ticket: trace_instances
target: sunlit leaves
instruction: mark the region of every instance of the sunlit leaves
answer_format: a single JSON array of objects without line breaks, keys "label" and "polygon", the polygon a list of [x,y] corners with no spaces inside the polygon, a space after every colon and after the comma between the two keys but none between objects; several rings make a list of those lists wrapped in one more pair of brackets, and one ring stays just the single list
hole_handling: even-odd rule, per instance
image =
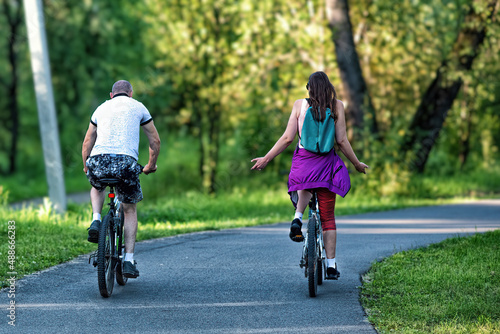
[{"label": "sunlit leaves", "polygon": [[[139,2],[85,0],[80,2],[44,1],[55,95],[60,124],[63,150],[68,165],[80,169],[79,146],[85,130],[83,126],[95,107],[108,97],[109,90],[115,79],[129,78],[134,85],[136,97],[149,108],[161,133],[180,131],[196,136],[200,133],[197,115],[207,112],[209,104],[220,103],[220,139],[223,144],[230,141],[240,148],[246,158],[264,154],[282,133],[294,100],[308,96],[304,86],[313,71],[325,70],[343,99],[342,83],[339,78],[331,34],[325,21],[325,0],[242,0],[238,1],[206,0],[147,0]],[[360,156],[380,160],[380,166],[397,152],[399,139],[403,136],[425,90],[434,77],[437,68],[451,53],[470,3],[484,7],[488,1],[442,0],[350,0],[350,13],[357,50],[363,71],[377,115],[377,120],[385,142],[380,152],[365,152]],[[491,162],[499,158],[495,148],[500,146],[499,112],[500,90],[500,30],[498,21],[489,23],[486,39],[470,73],[450,73],[450,78],[460,75],[469,89],[467,94],[461,93],[449,114],[434,157],[428,161],[433,166],[452,165],[457,157],[467,118],[462,116],[465,111],[471,112],[471,164],[477,164],[486,154]],[[38,127],[27,53],[27,42],[19,43],[20,53],[20,104],[23,111],[20,156],[34,160],[28,167],[41,174],[44,170],[37,170]],[[4,46],[0,50],[0,78],[6,78],[9,69]],[[372,139],[368,136],[362,146],[373,147]],[[286,155],[279,170],[289,168]],[[0,16],[0,25],[4,24],[6,17]],[[1,98],[0,106],[5,108],[5,99]],[[220,11],[217,19],[214,10]]]}]

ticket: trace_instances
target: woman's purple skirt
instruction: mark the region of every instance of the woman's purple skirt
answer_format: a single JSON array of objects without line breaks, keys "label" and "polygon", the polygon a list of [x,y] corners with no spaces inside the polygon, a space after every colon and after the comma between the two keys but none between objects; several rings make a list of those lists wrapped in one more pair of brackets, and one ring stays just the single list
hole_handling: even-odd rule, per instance
[{"label": "woman's purple skirt", "polygon": [[326,188],[335,193],[343,197],[347,194],[351,187],[349,173],[344,163],[334,150],[325,155],[321,155],[310,152],[305,149],[299,148],[294,151],[288,183],[288,192],[295,207],[297,200],[296,191],[300,190],[320,188]]}]

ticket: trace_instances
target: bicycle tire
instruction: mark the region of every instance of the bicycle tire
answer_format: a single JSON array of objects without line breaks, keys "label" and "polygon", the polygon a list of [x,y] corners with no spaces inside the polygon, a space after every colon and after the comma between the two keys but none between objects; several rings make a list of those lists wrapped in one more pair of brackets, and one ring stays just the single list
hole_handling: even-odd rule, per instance
[{"label": "bicycle tire", "polygon": [[112,230],[112,216],[109,214],[104,217],[102,222],[99,234],[97,258],[98,276],[98,285],[101,296],[106,298],[111,296],[114,284],[114,263],[113,259],[114,247],[114,234]]},{"label": "bicycle tire", "polygon": [[318,254],[317,249],[316,226],[316,220],[315,215],[309,219],[307,231],[307,244],[308,268],[307,266],[308,274],[308,279],[309,297],[316,297],[317,293],[318,277],[318,261],[317,256]]},{"label": "bicycle tire", "polygon": [[323,267],[321,258],[318,258],[318,265],[317,263],[318,269],[317,271],[318,279],[317,285],[322,285],[323,281]]},{"label": "bicycle tire", "polygon": [[322,285],[324,277],[324,275],[326,272],[326,270],[323,265],[324,265],[323,253],[319,251],[323,248],[323,252],[325,252],[323,239],[321,223],[320,226],[316,231],[317,233],[317,239],[322,245],[317,244],[318,258],[317,257],[318,265],[318,285]]},{"label": "bicycle tire", "polygon": [[122,271],[124,251],[124,245],[123,241],[124,235],[124,216],[123,209],[124,208],[120,207],[119,214],[120,221],[117,238],[118,238],[117,249],[117,253],[119,261],[116,266],[116,280],[118,284],[122,286],[126,284],[129,279],[123,275]]}]

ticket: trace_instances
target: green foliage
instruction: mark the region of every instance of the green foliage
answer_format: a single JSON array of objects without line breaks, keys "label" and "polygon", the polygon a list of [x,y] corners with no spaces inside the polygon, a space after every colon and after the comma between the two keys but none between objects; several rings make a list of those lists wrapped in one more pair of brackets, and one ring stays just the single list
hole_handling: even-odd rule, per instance
[{"label": "green foliage", "polygon": [[[233,184],[226,179],[249,175],[247,169],[250,159],[265,154],[283,132],[294,100],[306,97],[305,84],[310,73],[317,70],[326,71],[343,100],[342,83],[337,73],[330,30],[326,26],[324,1],[273,0],[265,1],[151,1],[131,3],[87,0],[79,2],[46,1],[44,10],[68,193],[88,187],[81,173],[81,143],[92,111],[106,99],[113,81],[128,78],[135,87],[134,96],[150,109],[164,143],[163,150],[170,153],[159,158],[159,167],[166,166],[154,176],[166,183],[184,184],[182,189],[201,190],[205,181],[201,171],[218,166],[214,183],[217,190]],[[463,1],[358,0],[350,2],[350,14],[362,68],[375,108],[383,142],[376,142],[366,131],[361,141],[352,143],[360,159],[370,165],[372,177],[364,184],[363,178],[355,179],[353,191],[358,187],[378,195],[406,193],[413,177],[398,159],[401,140],[427,86],[431,81],[439,64],[451,51],[469,2]],[[500,27],[495,20],[488,27],[486,40],[470,72],[463,74],[464,87],[447,118],[445,126],[429,159],[427,167],[429,175],[472,173],[495,166],[499,158],[500,132],[499,44]],[[17,48],[19,65],[20,136],[18,140],[18,172],[8,178],[1,176],[0,184],[10,191],[10,201],[46,192],[37,114],[33,91],[25,28],[21,27]],[[261,179],[267,183],[286,180],[292,150],[288,149],[271,164]],[[0,78],[7,78],[10,70],[3,46],[0,50]],[[186,154],[170,148],[187,139],[190,153]],[[1,146],[0,169],[5,169],[7,162],[5,147]],[[169,187],[156,184],[154,195],[159,196],[168,192]],[[6,145],[9,130],[6,126],[0,133],[1,145]],[[6,91],[0,88],[0,108],[5,108]],[[4,26],[7,17],[0,11],[0,25]],[[184,165],[190,170],[188,179],[181,171]],[[19,184],[34,190],[29,195]],[[141,158],[148,154],[143,148]]]},{"label": "green foliage", "polygon": [[[214,1],[196,2],[178,1],[168,4],[161,1],[150,1],[147,6],[150,13],[162,13],[162,15],[147,15],[147,20],[150,25],[147,35],[150,49],[155,52],[157,70],[166,73],[178,98],[174,107],[177,124],[188,126],[193,134],[199,138],[201,160],[200,169],[203,175],[202,185],[207,188],[210,182],[208,173],[218,165],[218,141],[237,140],[247,152],[249,157],[269,148],[270,140],[278,138],[293,104],[292,91],[302,91],[300,98],[304,95],[303,85],[311,71],[311,65],[324,59],[320,53],[311,52],[319,35],[319,28],[308,21],[315,16],[307,10],[304,3],[284,1],[263,2],[245,1]],[[303,29],[307,31],[306,38],[302,33]]]},{"label": "green foliage", "polygon": [[[435,76],[435,72],[441,61],[447,60],[455,44],[459,30],[465,25],[463,18],[469,10],[470,1],[357,1],[351,7],[351,18],[359,41],[357,46],[364,74],[367,79],[373,103],[377,112],[377,120],[382,130],[383,143],[374,143],[365,132],[362,144],[353,143],[364,152],[358,155],[373,168],[371,172],[381,175],[380,179],[396,181],[403,187],[414,176],[408,173],[409,162],[401,162],[398,157],[406,152],[398,152],[401,141],[426,89]],[[470,172],[479,166],[487,168],[498,162],[498,107],[499,103],[498,80],[490,75],[498,72],[498,45],[496,36],[500,27],[497,22],[489,22],[485,44],[478,50],[479,56],[475,61],[472,70],[466,73],[449,73],[449,80],[460,75],[464,83],[461,91],[446,119],[443,129],[426,165],[427,172],[436,175],[456,174],[459,169],[465,172]],[[381,187],[393,187],[382,182]]]},{"label": "green foliage", "polygon": [[500,254],[499,250],[500,238],[500,230],[467,237],[454,238],[425,248],[398,253],[380,263],[376,263],[363,278],[362,300],[370,319],[381,333],[391,332],[400,333],[491,333],[500,331],[500,310],[498,306],[500,302]]}]

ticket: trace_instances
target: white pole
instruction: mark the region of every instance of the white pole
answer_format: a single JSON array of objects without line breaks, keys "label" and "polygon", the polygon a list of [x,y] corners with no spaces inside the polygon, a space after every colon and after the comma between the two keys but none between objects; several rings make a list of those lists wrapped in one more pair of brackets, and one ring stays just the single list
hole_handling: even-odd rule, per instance
[{"label": "white pole", "polygon": [[60,147],[58,128],[52,86],[47,43],[45,31],[44,19],[41,0],[24,0],[25,18],[27,28],[31,57],[31,61],[38,111],[41,137],[44,155],[45,167],[50,199],[57,212],[61,213],[66,210],[66,201],[62,161]]}]

